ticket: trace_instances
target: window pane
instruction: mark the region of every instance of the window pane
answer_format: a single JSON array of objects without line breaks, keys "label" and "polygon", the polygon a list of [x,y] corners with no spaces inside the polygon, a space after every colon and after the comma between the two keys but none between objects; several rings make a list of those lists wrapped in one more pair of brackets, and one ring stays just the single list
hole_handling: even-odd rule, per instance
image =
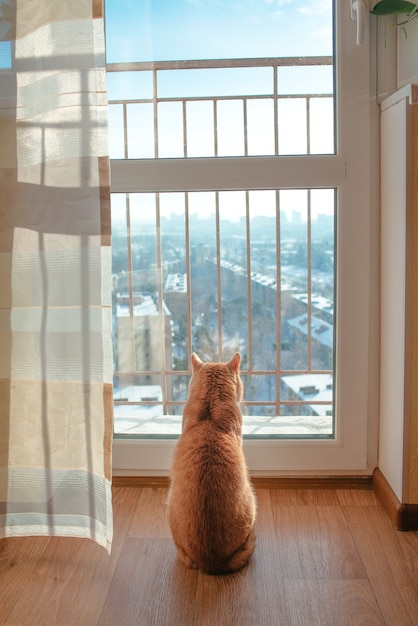
[{"label": "window pane", "polygon": [[297,8],[290,2],[278,2],[254,0],[223,0],[219,2],[202,2],[182,0],[106,0],[106,54],[108,63],[117,63],[131,61],[160,61],[185,59],[214,59],[285,56],[332,55],[332,1],[324,2],[318,6],[308,2],[301,2]]},{"label": "window pane", "polygon": [[273,73],[270,67],[259,67],[253,68],[243,67],[239,68],[195,69],[162,71],[158,71],[158,97],[163,98],[174,98],[212,97],[250,95],[273,95]]},{"label": "window pane", "polygon": [[[113,304],[115,367],[115,399],[118,409],[115,430],[123,433],[132,428],[139,428],[141,433],[170,434],[175,423],[180,428],[181,409],[187,397],[190,355],[195,350],[205,360],[226,360],[239,350],[242,358],[241,369],[245,390],[243,406],[245,433],[255,436],[280,436],[291,433],[316,435],[333,434],[334,303],[334,213],[335,191],[331,189],[267,190],[112,195],[113,231]],[[130,419],[137,416],[138,424]],[[171,416],[169,423],[163,416]]]},{"label": "window pane", "polygon": [[0,70],[12,69],[12,51],[11,42],[7,41],[0,41]]},{"label": "window pane", "polygon": [[108,73],[107,80],[108,100],[128,100],[151,99],[153,96],[153,78],[151,71],[127,71],[125,72],[114,72]]},{"label": "window pane", "polygon": [[153,105],[146,103],[139,104],[127,104],[127,130],[128,158],[154,158],[155,153],[154,118]]},{"label": "window pane", "polygon": [[[249,191],[250,256],[251,294],[251,311],[252,345],[257,347],[252,352],[251,366],[255,369],[261,370],[265,369],[275,371],[277,364],[277,347],[276,314],[278,299],[277,286],[279,270],[277,263],[277,248],[279,233],[277,221],[277,192],[272,190]],[[271,399],[268,394],[266,398]]]},{"label": "window pane", "polygon": [[[217,194],[214,192],[188,193],[189,220],[190,228],[189,244],[190,250],[189,258],[190,288],[189,300],[191,309],[190,313],[191,333],[193,350],[198,352],[207,359],[213,360],[217,359],[218,349],[218,282],[219,272],[216,261],[218,244],[217,235]],[[185,359],[189,360],[189,354],[185,354]],[[212,288],[208,289],[209,284]]]},{"label": "window pane", "polygon": [[333,69],[331,65],[324,65],[322,66],[291,66],[278,68],[278,91],[279,95],[292,95],[315,94],[328,94],[333,92]]},{"label": "window pane", "polygon": [[[137,150],[142,132],[146,135],[141,145],[148,144],[148,135],[144,125],[128,128],[129,158],[168,158],[259,155],[334,154],[334,67],[332,25],[333,2],[329,0],[313,11],[306,1],[296,10],[291,3],[222,0],[216,3],[191,2],[187,0],[162,1],[138,0],[137,4],[127,0],[106,0],[106,44],[108,67],[108,91],[110,103],[146,102],[150,106],[158,131],[155,141],[155,150]],[[120,125],[112,129],[114,119],[110,118],[111,136],[121,131]],[[120,154],[120,150],[111,148],[111,154]],[[131,138],[131,133],[138,133],[137,139]]]},{"label": "window pane", "polygon": [[310,154],[332,154],[334,151],[334,119],[333,100],[330,98],[312,98],[310,101]]},{"label": "window pane", "polygon": [[231,101],[219,101],[217,104],[217,134],[218,156],[240,156],[244,155],[244,113],[242,100],[233,100]]},{"label": "window pane", "polygon": [[247,131],[248,155],[271,155],[275,154],[275,138],[274,115],[274,104],[272,99],[256,99],[247,101]]},{"label": "window pane", "polygon": [[164,158],[184,157],[183,111],[181,102],[177,102],[169,103],[165,102],[158,105],[158,149],[159,157]]},{"label": "window pane", "polygon": [[186,108],[187,114],[187,156],[192,157],[202,157],[206,156],[213,157],[215,153],[214,109],[214,103],[210,101],[187,102]]},{"label": "window pane", "polygon": [[278,102],[278,138],[279,154],[283,155],[302,154],[306,154],[308,150],[307,137],[307,103],[305,99],[297,98],[290,98],[288,99],[283,99]]}]

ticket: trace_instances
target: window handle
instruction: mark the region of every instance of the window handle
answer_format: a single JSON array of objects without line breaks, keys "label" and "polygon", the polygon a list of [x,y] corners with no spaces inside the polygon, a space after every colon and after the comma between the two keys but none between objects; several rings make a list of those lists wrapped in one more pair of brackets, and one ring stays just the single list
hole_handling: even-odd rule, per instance
[{"label": "window handle", "polygon": [[366,9],[364,0],[350,0],[350,9],[351,11],[350,16],[352,21],[356,22],[356,45],[363,45],[364,41],[365,28],[366,14]]}]

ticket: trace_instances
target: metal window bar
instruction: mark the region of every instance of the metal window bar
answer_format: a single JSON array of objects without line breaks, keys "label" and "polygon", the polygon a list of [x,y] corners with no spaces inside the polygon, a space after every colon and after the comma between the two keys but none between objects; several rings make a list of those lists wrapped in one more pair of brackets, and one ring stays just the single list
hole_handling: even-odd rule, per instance
[{"label": "metal window bar", "polygon": [[216,202],[216,263],[217,285],[218,318],[217,321],[217,335],[218,355],[221,355],[223,351],[222,332],[222,317],[223,313],[222,308],[222,288],[220,255],[220,223],[219,200],[219,194],[217,191],[215,196]]},{"label": "metal window bar", "polygon": [[308,370],[312,371],[312,272],[311,255],[312,251],[311,240],[311,191],[308,189],[307,196],[307,262],[307,298],[308,302],[307,307],[307,314],[308,318],[307,325],[307,362]]},{"label": "metal window bar", "polygon": [[[275,414],[280,415],[280,406],[298,407],[329,404],[331,409],[332,403],[313,400],[288,400],[281,398],[281,377],[287,375],[314,374],[332,374],[332,370],[315,370],[312,366],[312,304],[311,227],[310,189],[308,192],[307,211],[307,318],[307,367],[298,369],[282,369],[280,359],[281,319],[281,300],[280,289],[276,288],[276,340],[278,348],[276,352],[276,370],[254,369],[252,327],[252,300],[253,280],[251,271],[249,193],[246,191],[246,271],[247,289],[248,363],[242,373],[246,375],[259,376],[276,375],[276,397],[274,401],[246,400],[244,404],[249,407],[254,406],[269,406],[275,409]],[[176,376],[190,376],[190,370],[173,370],[171,363],[166,363],[165,341],[160,341],[160,361],[164,366],[158,370],[139,370],[137,366],[138,359],[136,353],[134,314],[134,301],[135,293],[133,281],[132,254],[132,239],[131,226],[132,220],[129,193],[126,202],[128,265],[129,281],[128,285],[132,355],[132,372],[115,371],[115,376],[122,379],[128,375],[132,380],[138,377],[160,377],[164,401],[152,403],[161,406],[164,414],[170,413],[171,408],[184,404],[182,400],[174,399],[168,391],[172,384],[169,379]],[[222,267],[220,233],[219,193],[216,193],[216,269],[217,283],[216,287],[218,304],[217,337],[218,355],[222,357],[223,347],[222,303]],[[155,203],[156,217],[156,230],[159,235],[156,239],[156,254],[158,270],[158,300],[157,305],[160,331],[160,336],[164,337],[166,330],[163,307],[164,302],[163,277],[164,264],[162,257],[160,202],[160,194],[156,193]],[[189,194],[185,192],[185,230],[186,254],[187,308],[187,343],[189,350],[192,345],[192,297],[190,275],[191,269],[189,219]],[[276,191],[276,206],[277,286],[280,286],[280,192]],[[140,405],[149,406],[149,402],[124,400],[116,400],[116,404],[125,405]]]},{"label": "metal window bar", "polygon": [[[152,71],[153,93],[151,98],[109,99],[109,105],[122,105],[123,111],[125,158],[128,158],[129,148],[129,142],[127,124],[127,106],[131,104],[141,104],[148,103],[153,104],[154,116],[154,157],[159,159],[158,120],[158,105],[162,103],[170,103],[181,102],[183,110],[182,118],[184,145],[184,156],[187,157],[187,103],[208,101],[213,102],[214,110],[214,156],[218,156],[218,136],[217,111],[218,103],[222,101],[242,101],[244,116],[244,155],[248,155],[247,110],[247,100],[272,99],[274,108],[274,133],[275,154],[279,154],[278,133],[278,101],[297,98],[305,98],[307,133],[307,154],[310,154],[310,102],[313,98],[318,99],[333,97],[333,93],[285,94],[278,94],[278,72],[280,67],[332,66],[333,58],[329,56],[323,57],[298,57],[254,59],[236,59],[162,62],[148,63],[117,63],[107,64],[107,72],[114,72],[135,71],[139,72]],[[214,96],[160,97],[158,93],[158,72],[170,70],[240,68],[261,68],[270,66],[273,71],[273,89],[271,94],[250,95],[246,94],[238,95]]]},{"label": "metal window bar", "polygon": [[247,289],[247,305],[248,343],[248,368],[251,372],[253,368],[253,352],[252,329],[252,296],[251,273],[251,242],[250,219],[250,215],[249,194],[246,190],[245,206],[246,204],[246,255]]},{"label": "metal window bar", "polygon": [[[281,304],[281,256],[280,252],[281,248],[281,230],[280,207],[280,193],[277,189],[275,194],[276,198],[276,318],[278,321],[276,324],[276,374],[275,378],[276,382],[276,389],[280,393],[276,393],[275,414],[279,415],[281,411],[281,355],[281,348],[282,326],[281,319],[282,315]],[[277,115],[277,106],[276,108],[276,117]]]}]

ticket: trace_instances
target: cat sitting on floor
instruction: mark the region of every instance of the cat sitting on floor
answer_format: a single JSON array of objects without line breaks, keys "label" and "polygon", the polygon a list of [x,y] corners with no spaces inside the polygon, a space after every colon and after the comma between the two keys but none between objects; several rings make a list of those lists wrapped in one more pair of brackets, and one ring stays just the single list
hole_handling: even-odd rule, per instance
[{"label": "cat sitting on floor", "polygon": [[228,363],[203,363],[194,352],[191,357],[192,375],[189,386],[189,396],[184,408],[182,431],[174,453],[168,502],[168,520],[180,560],[191,568],[198,568],[208,574],[222,574],[239,570],[245,566],[255,548],[254,524],[256,513],[256,501],[250,482],[242,447],[242,416],[239,406],[243,393],[243,385],[239,375],[240,356],[237,352]]}]

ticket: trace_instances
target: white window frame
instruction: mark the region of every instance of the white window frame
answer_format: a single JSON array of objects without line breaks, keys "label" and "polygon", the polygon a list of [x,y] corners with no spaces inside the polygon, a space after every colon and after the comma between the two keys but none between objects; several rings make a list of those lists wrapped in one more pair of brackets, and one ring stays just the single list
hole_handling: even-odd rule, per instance
[{"label": "white window frame", "polygon": [[[328,474],[370,474],[374,465],[377,415],[376,394],[377,348],[369,338],[374,337],[372,315],[375,311],[376,290],[373,282],[375,263],[371,219],[373,214],[372,157],[370,138],[370,98],[368,33],[362,46],[356,46],[356,26],[350,19],[349,3],[345,0],[336,0],[336,41],[339,63],[336,74],[337,92],[346,95],[338,97],[337,112],[337,136],[338,154],[329,156],[258,157],[203,159],[187,159],[187,173],[182,159],[111,161],[112,192],[228,190],[247,187],[250,179],[259,189],[313,188],[336,187],[338,199],[337,233],[336,354],[335,405],[336,409],[335,438],[328,440],[301,439],[245,440],[243,445],[251,475]],[[170,439],[129,439],[115,438],[113,446],[113,475],[169,475],[172,453],[177,440]]]}]

